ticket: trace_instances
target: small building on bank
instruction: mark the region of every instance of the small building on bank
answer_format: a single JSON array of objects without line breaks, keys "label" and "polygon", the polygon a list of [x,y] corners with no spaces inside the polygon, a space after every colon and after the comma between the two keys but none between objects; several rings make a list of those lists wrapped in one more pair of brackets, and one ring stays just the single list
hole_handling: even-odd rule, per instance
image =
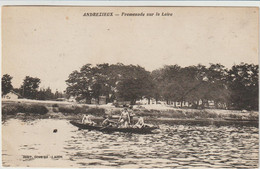
[{"label": "small building on bank", "polygon": [[3,96],[3,99],[6,99],[15,100],[22,97],[21,96],[20,94],[15,92],[12,90],[10,92]]},{"label": "small building on bank", "polygon": [[141,99],[136,101],[136,104],[141,105],[146,105],[153,104],[157,104],[156,101],[156,99],[152,98],[151,99],[143,98]]}]

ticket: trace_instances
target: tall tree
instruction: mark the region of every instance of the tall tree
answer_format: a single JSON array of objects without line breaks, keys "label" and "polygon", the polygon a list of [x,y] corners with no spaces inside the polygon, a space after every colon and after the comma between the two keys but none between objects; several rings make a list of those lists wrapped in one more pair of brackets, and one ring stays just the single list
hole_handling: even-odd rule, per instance
[{"label": "tall tree", "polygon": [[230,90],[228,89],[227,80],[228,71],[223,65],[219,64],[211,64],[207,72],[208,83],[208,87],[210,90],[208,91],[208,95],[209,99],[214,101],[216,106],[217,108],[219,104],[223,104],[227,103],[230,98]]},{"label": "tall tree", "polygon": [[112,86],[113,84],[110,79],[111,79],[110,74],[111,70],[109,64],[105,64],[107,63],[103,64],[97,64],[94,68],[93,66],[92,71],[93,76],[92,78],[93,80],[91,85],[92,93],[92,98],[99,100],[99,96],[106,96],[108,99],[109,100],[112,93]]},{"label": "tall tree", "polygon": [[21,87],[20,88],[21,93],[22,91],[22,96],[29,99],[36,99],[37,97],[37,90],[39,87],[40,82],[41,82],[39,78],[35,77],[34,79],[34,77],[26,76]]},{"label": "tall tree", "polygon": [[66,82],[68,86],[66,89],[66,92],[68,96],[72,96],[76,97],[77,100],[80,100],[85,99],[87,103],[88,102],[90,101],[91,97],[90,85],[89,84],[91,79],[84,76],[84,73],[79,72],[77,71],[73,71],[69,76],[69,78]]},{"label": "tall tree", "polygon": [[90,103],[90,100],[93,98],[97,98],[97,95],[100,93],[99,90],[100,89],[98,85],[100,83],[98,80],[96,72],[97,71],[95,67],[94,68],[91,64],[87,64],[83,66],[82,66],[80,70],[81,71],[74,71],[70,74],[68,80],[67,78],[66,82],[68,86],[66,89],[66,92],[68,96],[72,96],[76,97],[76,100],[85,100],[85,102]]},{"label": "tall tree", "polygon": [[111,101],[115,98],[119,99],[128,100],[134,103],[138,99],[144,97],[151,98],[151,89],[153,85],[151,78],[150,73],[143,68],[139,66],[129,65],[124,65],[119,63],[114,65],[104,64],[99,64],[95,66],[88,64],[84,65],[79,71],[75,71],[70,74],[69,78],[66,82],[68,86],[66,90],[67,94],[74,96],[79,100],[84,99],[89,103],[91,98],[95,98],[97,99],[101,96],[106,96]]},{"label": "tall tree", "polygon": [[152,96],[153,84],[150,72],[146,71],[143,67],[140,66],[129,65],[122,67],[121,74],[121,75],[117,85],[117,94],[118,98],[125,100],[131,101],[131,104],[135,104],[136,100],[138,99],[145,98],[150,99]]},{"label": "tall tree", "polygon": [[13,77],[9,76],[11,75],[5,74],[4,74],[2,78],[2,96],[10,92],[10,91],[13,87],[11,81]]},{"label": "tall tree", "polygon": [[230,105],[235,108],[240,109],[247,109],[252,110],[250,109],[258,110],[258,96],[259,88],[258,83],[259,74],[258,76],[259,67],[258,65],[242,63],[238,65],[235,65],[229,70],[228,75],[228,86],[231,92],[230,101]]},{"label": "tall tree", "polygon": [[171,101],[175,102],[178,101],[182,101],[183,98],[181,97],[183,96],[185,91],[181,83],[182,82],[181,77],[182,79],[181,72],[181,67],[177,65],[166,65],[162,70],[162,79],[160,87],[161,88],[162,96],[166,101],[168,103]]},{"label": "tall tree", "polygon": [[152,94],[153,92],[153,97],[156,101],[156,103],[160,100],[162,100],[162,88],[161,86],[163,85],[162,80],[163,82],[162,73],[162,69],[157,69],[151,72],[151,76],[153,83],[154,84]]}]

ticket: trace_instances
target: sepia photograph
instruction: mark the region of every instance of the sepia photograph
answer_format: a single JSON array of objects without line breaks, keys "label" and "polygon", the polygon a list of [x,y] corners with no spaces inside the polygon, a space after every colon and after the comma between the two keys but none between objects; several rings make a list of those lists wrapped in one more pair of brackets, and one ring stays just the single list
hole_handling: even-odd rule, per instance
[{"label": "sepia photograph", "polygon": [[130,7],[102,6],[3,6],[1,23],[2,35],[2,81],[1,85],[2,151],[2,167],[15,167],[96,168],[259,168],[259,163],[259,39],[259,7],[209,7],[139,6]]}]

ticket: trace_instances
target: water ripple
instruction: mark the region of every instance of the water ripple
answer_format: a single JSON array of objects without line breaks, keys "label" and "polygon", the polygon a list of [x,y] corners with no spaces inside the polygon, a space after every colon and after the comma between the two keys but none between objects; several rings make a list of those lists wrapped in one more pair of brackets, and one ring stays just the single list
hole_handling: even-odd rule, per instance
[{"label": "water ripple", "polygon": [[[191,167],[214,168],[258,168],[258,163],[259,141],[258,128],[253,126],[239,125],[220,125],[182,124],[166,122],[160,124],[160,131],[156,134],[148,134],[144,135],[136,134],[114,133],[109,134],[96,131],[79,130],[75,127],[71,125],[65,120],[59,120],[45,119],[25,122],[18,119],[11,119],[2,124],[3,134],[3,148],[2,157],[4,166],[21,167],[58,167],[93,167],[97,168],[104,167],[120,167],[125,168],[129,167],[140,168],[173,168],[183,167],[187,168]],[[34,158],[35,155],[42,156],[49,156],[46,159]],[[57,128],[58,132],[54,134],[52,128]],[[63,158],[50,158],[57,155]],[[33,158],[22,158],[25,156],[30,156]],[[15,139],[19,136],[19,140]]]}]

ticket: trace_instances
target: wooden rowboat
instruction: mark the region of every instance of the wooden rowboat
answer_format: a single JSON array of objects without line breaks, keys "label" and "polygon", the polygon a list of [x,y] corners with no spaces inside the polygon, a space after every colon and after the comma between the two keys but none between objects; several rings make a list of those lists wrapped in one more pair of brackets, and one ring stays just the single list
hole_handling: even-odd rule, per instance
[{"label": "wooden rowboat", "polygon": [[86,124],[79,123],[74,121],[70,121],[71,124],[79,128],[80,129],[95,130],[105,132],[119,132],[130,133],[147,134],[152,133],[152,130],[158,129],[158,127],[148,127],[148,126],[140,128],[134,128],[130,127],[126,128],[110,127],[96,126],[94,126]]}]

